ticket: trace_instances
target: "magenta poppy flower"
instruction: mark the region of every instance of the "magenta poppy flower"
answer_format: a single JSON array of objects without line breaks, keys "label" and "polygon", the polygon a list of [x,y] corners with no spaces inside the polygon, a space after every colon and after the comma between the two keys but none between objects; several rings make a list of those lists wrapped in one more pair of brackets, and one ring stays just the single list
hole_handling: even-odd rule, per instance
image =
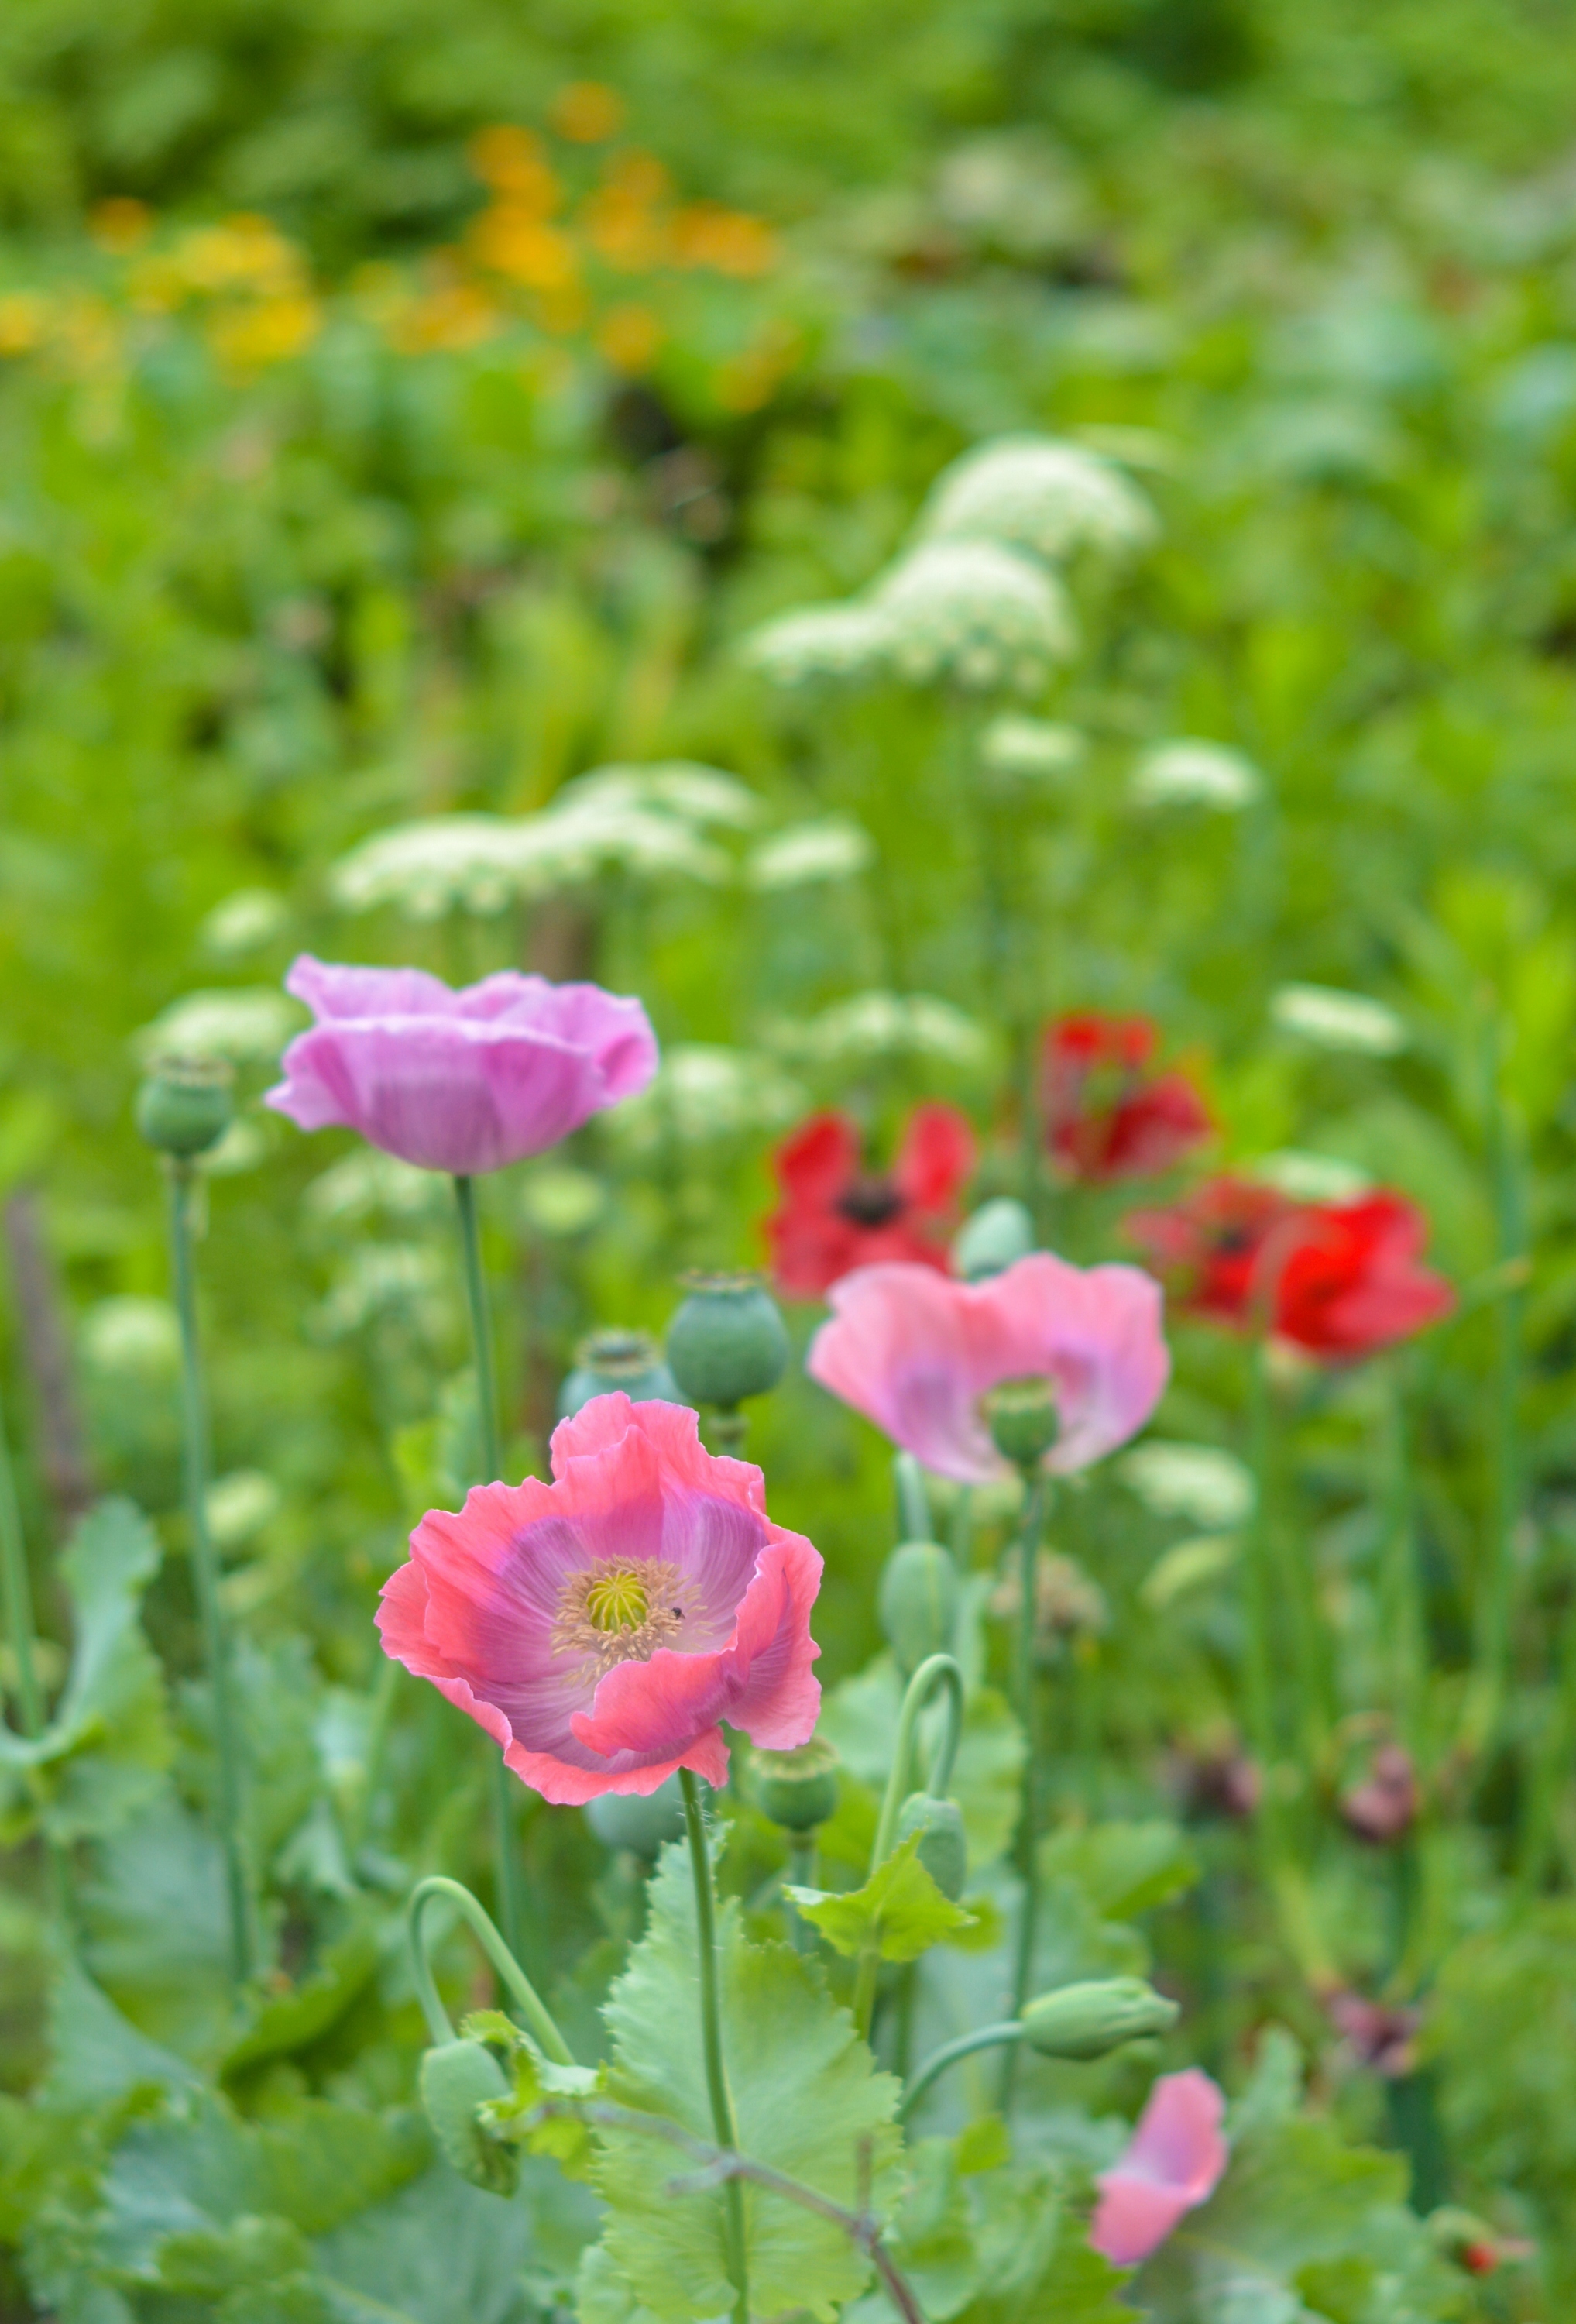
[{"label": "magenta poppy flower", "polygon": [[461,1513],[429,1511],[411,1536],[412,1558],[385,1583],[378,1619],[384,1650],[465,1711],[498,1742],[512,1772],[553,1803],[582,1804],[606,1793],[648,1794],[681,1766],[721,1787],[729,1764],[719,1724],[724,1719],[765,1749],[792,1749],[810,1738],[820,1704],[808,1618],[820,1585],[823,1559],[808,1541],[770,1522],[759,1470],[704,1451],[693,1409],[615,1392],[594,1398],[556,1429],[551,1443],[552,1483],[489,1484],[471,1490]]},{"label": "magenta poppy flower", "polygon": [[1202,2070],[1193,2069],[1157,2080],[1128,2147],[1112,2169],[1097,2178],[1101,2196],[1088,2233],[1091,2246],[1116,2265],[1129,2266],[1144,2261],[1166,2239],[1184,2214],[1207,2200],[1225,2171],[1230,2153],[1221,2130],[1225,2098],[1216,2083]]},{"label": "magenta poppy flower", "polygon": [[813,1340],[806,1366],[812,1377],[871,1420],[929,1471],[962,1482],[984,1482],[1011,1472],[992,1442],[981,1406],[988,1391],[1004,1382],[1042,1378],[1052,1384],[1060,1431],[1044,1465],[1060,1474],[1082,1470],[1132,1436],[1149,1416],[1169,1378],[1169,1357],[1161,1329],[1162,1296],[1158,1286],[1138,1268],[1116,1263],[1082,1269],[1048,1252],[1033,1252],[987,1281],[963,1283],[916,1264],[889,1263],[860,1268],[834,1286],[827,1296],[834,1314]]},{"label": "magenta poppy flower", "polygon": [[457,991],[421,970],[334,966],[302,954],[285,978],[287,990],[310,1006],[318,1023],[290,1044],[282,1058],[285,1080],[265,1100],[308,1131],[336,1125],[355,1130],[374,1146],[419,1167],[469,1176],[501,1167],[556,1145],[599,1111],[645,1088],[657,1069],[657,1044],[641,1003],[585,983],[558,984],[509,970]]}]

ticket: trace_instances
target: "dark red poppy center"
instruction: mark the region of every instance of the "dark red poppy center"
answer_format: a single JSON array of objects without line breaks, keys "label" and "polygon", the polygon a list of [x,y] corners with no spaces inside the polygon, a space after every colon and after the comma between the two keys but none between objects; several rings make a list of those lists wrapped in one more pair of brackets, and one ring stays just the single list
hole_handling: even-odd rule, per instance
[{"label": "dark red poppy center", "polygon": [[852,1178],[835,1200],[834,1207],[838,1213],[858,1226],[871,1228],[884,1226],[899,1216],[906,1207],[904,1198],[889,1176],[862,1173]]}]

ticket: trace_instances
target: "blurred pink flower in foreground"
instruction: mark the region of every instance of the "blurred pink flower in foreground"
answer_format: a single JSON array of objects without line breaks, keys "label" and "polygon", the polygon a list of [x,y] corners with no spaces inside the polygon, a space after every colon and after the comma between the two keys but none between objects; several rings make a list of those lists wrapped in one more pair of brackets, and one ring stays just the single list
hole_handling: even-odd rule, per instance
[{"label": "blurred pink flower in foreground", "polygon": [[1089,2231],[1089,2244],[1116,2265],[1131,2266],[1144,2260],[1164,2242],[1184,2214],[1208,2200],[1226,2168],[1230,2152],[1220,2128],[1224,2108],[1223,2093],[1202,2070],[1192,2069],[1157,2080],[1131,2139],[1115,2166],[1099,2176],[1100,2199]]},{"label": "blurred pink flower in foreground", "polygon": [[417,1167],[467,1176],[491,1171],[552,1147],[599,1111],[645,1088],[657,1069],[657,1045],[642,1005],[589,984],[554,985],[541,977],[504,971],[458,991],[422,970],[334,966],[302,954],[286,976],[286,989],[310,1006],[318,1023],[290,1044],[282,1060],[285,1079],[265,1100],[308,1131],[336,1125],[355,1130],[372,1144]]},{"label": "blurred pink flower in foreground", "polygon": [[411,1536],[412,1558],[385,1583],[378,1621],[384,1650],[476,1720],[500,1744],[510,1769],[552,1803],[579,1804],[606,1793],[648,1794],[682,1766],[721,1787],[729,1761],[718,1722],[725,1719],[765,1749],[791,1749],[810,1738],[820,1705],[809,1614],[820,1586],[823,1559],[808,1541],[770,1522],[759,1470],[703,1450],[693,1410],[659,1400],[633,1405],[621,1391],[594,1398],[556,1429],[551,1444],[553,1483],[490,1484],[471,1490],[461,1513],[429,1512]]},{"label": "blurred pink flower in foreground", "polygon": [[1083,1270],[1042,1250],[978,1283],[958,1282],[916,1264],[885,1263],[857,1269],[828,1292],[833,1316],[815,1336],[806,1364],[812,1377],[867,1416],[932,1472],[963,1482],[982,1482],[1010,1473],[1009,1464],[996,1449],[980,1406],[989,1390],[1009,1381],[1046,1379],[1054,1392],[1060,1428],[1044,1466],[1060,1474],[1080,1471],[1129,1438],[1147,1419],[1166,1384],[1170,1360],[1161,1330],[1162,1296],[1157,1284],[1136,1268],[1112,1263]]}]

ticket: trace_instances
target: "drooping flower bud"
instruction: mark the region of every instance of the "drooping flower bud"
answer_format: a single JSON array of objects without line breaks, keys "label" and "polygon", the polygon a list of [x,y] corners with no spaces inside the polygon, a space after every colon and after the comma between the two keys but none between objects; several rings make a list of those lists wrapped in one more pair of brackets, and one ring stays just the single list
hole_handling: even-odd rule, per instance
[{"label": "drooping flower bud", "polygon": [[1130,2041],[1165,2033],[1179,2016],[1179,2006],[1136,1977],[1074,1983],[1034,1997],[1019,2013],[1026,2043],[1041,2054],[1076,2061],[1094,2060]]},{"label": "drooping flower bud", "polygon": [[978,1281],[999,1274],[1035,1248],[1035,1226],[1026,1205],[1013,1198],[1000,1197],[986,1202],[969,1217],[954,1239],[951,1255],[954,1273],[966,1281]]},{"label": "drooping flower bud", "polygon": [[751,1762],[751,1787],[756,1805],[770,1821],[790,1832],[802,1833],[815,1830],[833,1814],[837,1804],[839,1757],[832,1744],[816,1738],[793,1751],[757,1750]]},{"label": "drooping flower bud", "polygon": [[917,1858],[944,1895],[954,1903],[961,1897],[967,1876],[966,1840],[961,1810],[954,1802],[917,1792],[905,1800],[899,1812],[896,1837],[899,1843],[917,1831],[922,1833]]},{"label": "drooping flower bud", "polygon": [[987,1392],[982,1406],[996,1450],[1022,1471],[1035,1470],[1056,1442],[1059,1423],[1054,1384],[1046,1377],[1004,1380]]},{"label": "drooping flower bud", "polygon": [[574,1370],[566,1377],[558,1395],[558,1418],[568,1418],[596,1396],[621,1389],[635,1403],[656,1399],[680,1402],[677,1386],[656,1342],[644,1332],[612,1326],[593,1333],[577,1347]]},{"label": "drooping flower bud", "polygon": [[227,1061],[208,1054],[156,1059],[137,1093],[134,1110],[136,1127],[146,1142],[159,1151],[180,1159],[190,1159],[211,1149],[229,1126],[234,1114],[233,1070]]},{"label": "drooping flower bud", "polygon": [[687,1295],[670,1323],[667,1338],[667,1360],[681,1397],[694,1406],[735,1407],[742,1399],[765,1393],[777,1385],[789,1359],[789,1342],[780,1312],[760,1278],[751,1272],[691,1275],[687,1279]]},{"label": "drooping flower bud", "polygon": [[664,1845],[681,1837],[686,1824],[678,1777],[673,1775],[649,1795],[604,1794],[587,1802],[584,1812],[595,1836],[609,1849],[626,1851],[652,1863]]},{"label": "drooping flower bud", "polygon": [[878,1608],[881,1628],[906,1680],[929,1655],[953,1650],[960,1587],[955,1562],[945,1547],[929,1541],[912,1541],[900,1545],[887,1559],[879,1585]]},{"label": "drooping flower bud", "polygon": [[502,2197],[512,2197],[519,2182],[519,2158],[513,2148],[488,2135],[477,2118],[480,2106],[509,2095],[509,2087],[497,2060],[484,2043],[469,2039],[457,2039],[427,2051],[420,2064],[419,2085],[422,2105],[433,2134],[450,2164],[470,2183]]}]

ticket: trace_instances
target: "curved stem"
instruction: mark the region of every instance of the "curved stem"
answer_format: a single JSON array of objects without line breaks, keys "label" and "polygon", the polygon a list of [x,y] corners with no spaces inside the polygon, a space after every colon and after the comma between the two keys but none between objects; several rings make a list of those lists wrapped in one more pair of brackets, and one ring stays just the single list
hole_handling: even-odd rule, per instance
[{"label": "curved stem", "polygon": [[[483,1264],[474,1178],[457,1174],[453,1180],[458,1214],[474,1353],[484,1483],[502,1480],[502,1456],[499,1429],[496,1372],[486,1280]],[[515,1795],[512,1774],[501,1756],[493,1761],[493,1802],[496,1895],[504,1937],[512,1954],[521,1950],[522,1914],[514,1836]]]},{"label": "curved stem", "polygon": [[1015,2047],[1022,2040],[1024,2029],[1020,2022],[1010,2020],[990,2024],[943,2044],[922,2063],[907,2084],[898,2112],[899,2121],[905,2120],[918,2100],[947,2068],[970,2054],[992,2047]]},{"label": "curved stem", "polygon": [[[933,1794],[944,1797],[950,1780],[962,1729],[963,1692],[961,1667],[952,1655],[938,1653],[926,1658],[915,1671],[905,1692],[895,1737],[892,1763],[882,1803],[870,1866],[871,1877],[891,1852],[901,1803],[908,1794],[916,1726],[920,1714],[938,1685],[945,1685],[948,1697],[947,1720],[929,1776]],[[872,1932],[862,1948],[857,1965],[852,2006],[855,2024],[867,2038],[873,2012],[880,1960],[879,1934]]]},{"label": "curved stem", "polygon": [[422,1879],[412,1891],[406,1909],[417,1994],[434,2043],[451,2042],[456,2037],[430,1971],[421,1929],[427,1906],[435,1897],[444,1897],[459,1911],[519,2006],[529,2031],[545,2055],[561,2066],[576,2063],[552,2016],[484,1907],[464,1885],[440,1875]]},{"label": "curved stem", "polygon": [[[1031,1981],[1038,1914],[1038,1842],[1041,1816],[1040,1749],[1036,1645],[1037,1559],[1048,1499],[1048,1481],[1042,1469],[1025,1473],[1023,1509],[1018,1545],[1019,1592],[1018,1691],[1019,1717],[1024,1729],[1025,1753],[1018,1837],[1018,1867],[1022,1886],[1015,1956],[1012,1997],[1015,2012],[1023,2008]],[[1003,2061],[1000,2101],[1003,2111],[1009,2106],[1016,2076],[1017,2046],[1013,2046]]]},{"label": "curved stem", "polygon": [[211,1699],[217,1770],[220,1836],[226,1871],[232,1973],[236,1983],[244,1983],[253,1973],[255,1957],[251,1903],[241,1828],[240,1745],[231,1702],[228,1642],[221,1600],[219,1569],[207,1522],[208,1424],[199,1347],[192,1251],[191,1204],[194,1174],[190,1161],[173,1158],[169,1165],[170,1222],[172,1263],[182,1351],[184,1462],[192,1572],[202,1631]]},{"label": "curved stem", "polygon": [[[723,2050],[719,1969],[713,1880],[697,1779],[688,1768],[679,1769],[695,1889],[704,2059],[714,2132],[719,2147],[736,2153],[739,2142]],[[724,2233],[727,2272],[735,2293],[734,2324],[749,2324],[747,2259],[742,2186],[732,2177],[724,2186]]]}]

